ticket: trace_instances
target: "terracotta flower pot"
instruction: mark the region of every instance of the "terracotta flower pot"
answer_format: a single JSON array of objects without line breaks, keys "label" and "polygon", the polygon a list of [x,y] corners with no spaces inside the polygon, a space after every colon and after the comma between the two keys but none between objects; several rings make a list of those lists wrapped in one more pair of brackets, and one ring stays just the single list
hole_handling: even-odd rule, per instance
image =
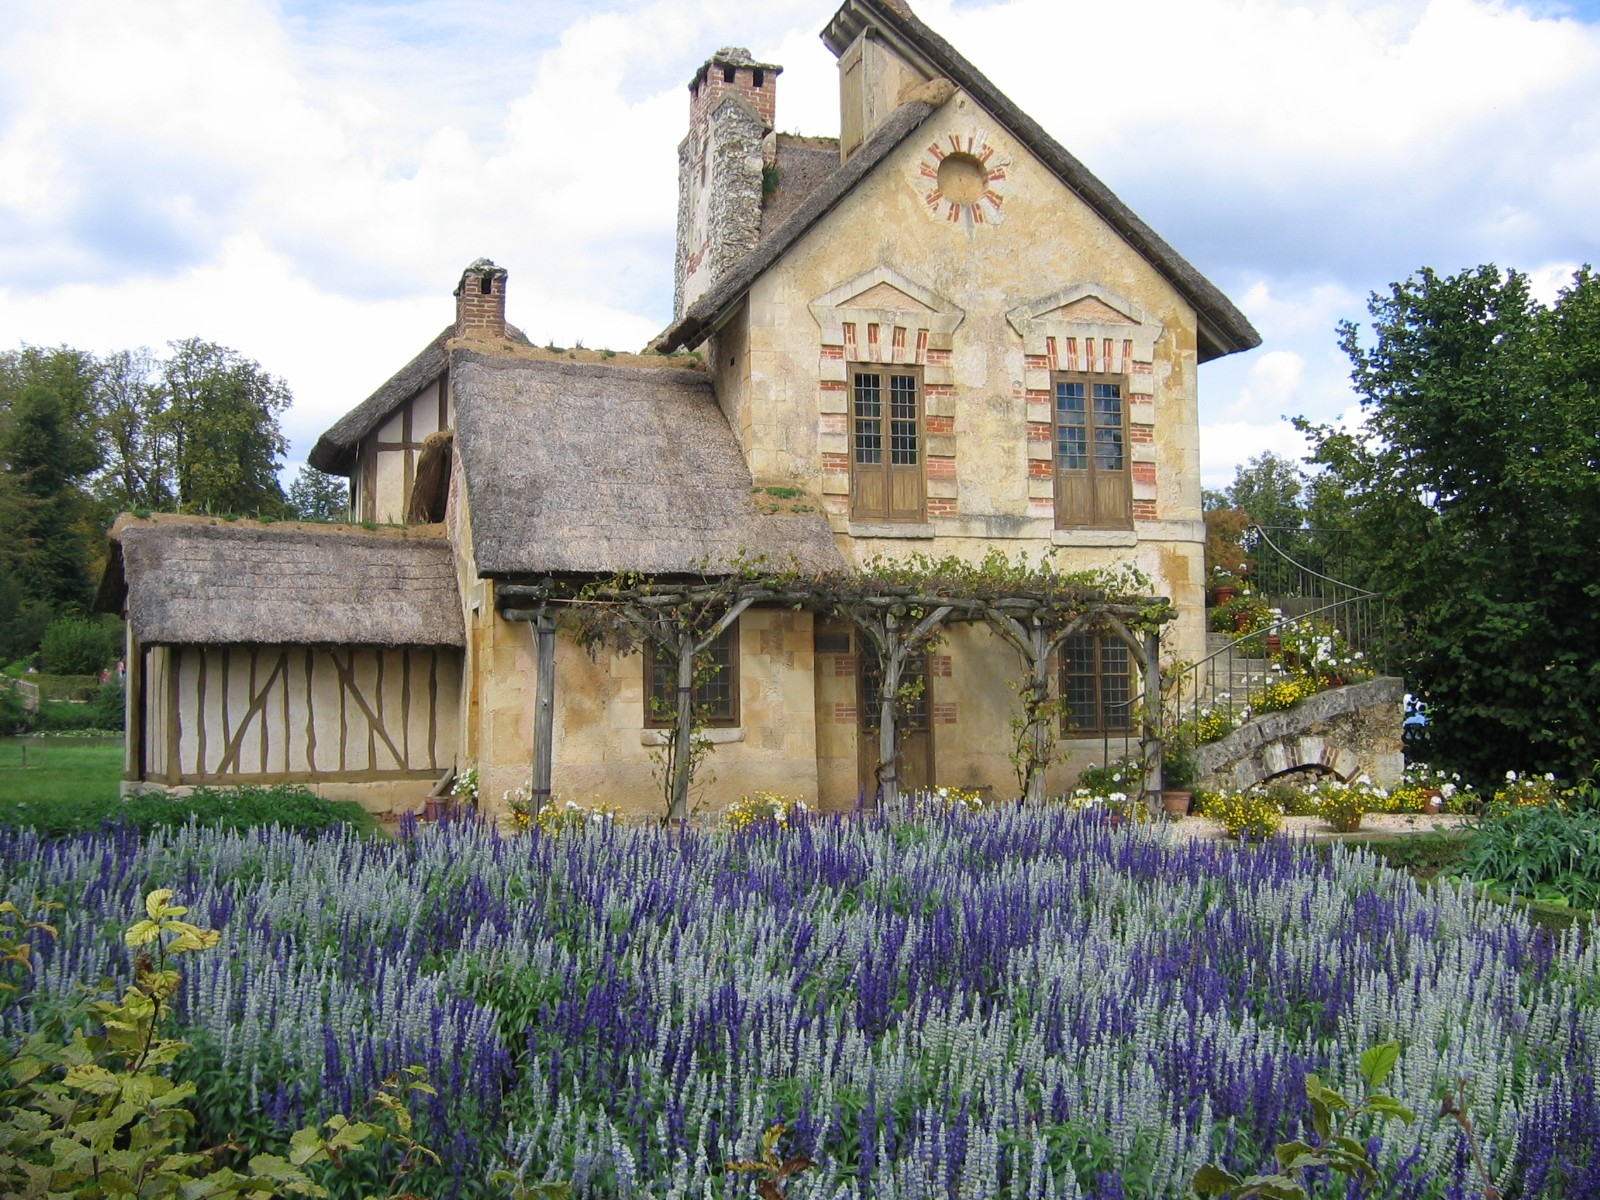
[{"label": "terracotta flower pot", "polygon": [[1233,614],[1235,627],[1236,631],[1244,631],[1248,629],[1252,622],[1252,614],[1247,611],[1239,611]]},{"label": "terracotta flower pot", "polygon": [[1188,815],[1192,802],[1192,793],[1188,791],[1176,790],[1164,790],[1161,794],[1163,809],[1168,816],[1174,818],[1180,818]]},{"label": "terracotta flower pot", "polygon": [[1264,639],[1266,649],[1269,654],[1277,654],[1281,652],[1282,648],[1282,641],[1280,635],[1266,635]]},{"label": "terracotta flower pot", "polygon": [[1360,831],[1363,814],[1355,814],[1354,816],[1340,820],[1329,820],[1330,827],[1337,833],[1352,833]]},{"label": "terracotta flower pot", "polygon": [[1232,585],[1217,585],[1213,590],[1213,602],[1215,606],[1221,606],[1235,599],[1238,593],[1236,587]]}]

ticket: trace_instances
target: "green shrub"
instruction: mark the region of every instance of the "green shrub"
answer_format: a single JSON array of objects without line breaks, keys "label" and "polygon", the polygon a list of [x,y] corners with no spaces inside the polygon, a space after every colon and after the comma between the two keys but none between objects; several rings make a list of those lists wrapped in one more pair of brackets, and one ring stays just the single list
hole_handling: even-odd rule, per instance
[{"label": "green shrub", "polygon": [[94,727],[109,730],[123,730],[125,726],[125,694],[123,680],[114,678],[97,689],[94,701],[88,706],[94,717]]},{"label": "green shrub", "polygon": [[99,676],[100,672],[115,663],[122,651],[122,637],[117,622],[95,622],[71,617],[54,620],[44,635],[42,650],[44,670],[52,674]]},{"label": "green shrub", "polygon": [[1553,804],[1542,806],[1494,805],[1478,825],[1458,867],[1463,876],[1507,893],[1547,903],[1566,904],[1587,909],[1600,908],[1600,815],[1588,812],[1570,813]]},{"label": "green shrub", "polygon": [[34,730],[41,732],[69,732],[100,728],[94,705],[49,701],[42,701],[32,723]]},{"label": "green shrub", "polygon": [[314,833],[345,824],[363,833],[377,830],[377,820],[355,801],[328,801],[303,788],[283,785],[272,787],[245,787],[234,789],[198,789],[183,798],[160,793],[146,793],[119,799],[88,801],[76,798],[33,802],[21,807],[0,806],[0,821],[34,828],[47,836],[60,837],[96,830],[106,823],[124,823],[142,832],[182,827],[192,820],[202,827],[237,830],[273,825]]}]

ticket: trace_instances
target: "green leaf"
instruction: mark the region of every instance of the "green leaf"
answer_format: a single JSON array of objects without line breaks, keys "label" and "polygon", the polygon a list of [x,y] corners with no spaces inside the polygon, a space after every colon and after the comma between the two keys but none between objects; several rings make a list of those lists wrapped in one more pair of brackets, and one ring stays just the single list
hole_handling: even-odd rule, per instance
[{"label": "green leaf", "polygon": [[1365,1107],[1371,1112],[1387,1119],[1397,1119],[1406,1124],[1410,1124],[1415,1118],[1414,1112],[1390,1096],[1382,1094],[1369,1096]]},{"label": "green leaf", "polygon": [[1204,1196],[1219,1196],[1224,1195],[1242,1186],[1243,1180],[1239,1177],[1214,1164],[1205,1164],[1197,1171],[1192,1184],[1194,1190]]},{"label": "green leaf", "polygon": [[1276,1148],[1275,1154],[1281,1170],[1288,1170],[1295,1166],[1295,1160],[1309,1155],[1315,1157],[1316,1153],[1315,1149],[1307,1143],[1298,1140],[1279,1144]]},{"label": "green leaf", "polygon": [[1397,1064],[1400,1053],[1400,1044],[1397,1039],[1370,1048],[1361,1055],[1359,1066],[1362,1075],[1371,1089],[1375,1089],[1381,1086]]},{"label": "green leaf", "polygon": [[154,920],[139,920],[129,927],[124,936],[125,944],[131,947],[135,947],[151,943],[159,937],[160,931],[159,925]]},{"label": "green leaf", "polygon": [[1307,1195],[1304,1189],[1297,1181],[1281,1175],[1265,1176],[1248,1176],[1243,1182],[1244,1189],[1253,1189],[1255,1195],[1270,1200],[1306,1200]]}]

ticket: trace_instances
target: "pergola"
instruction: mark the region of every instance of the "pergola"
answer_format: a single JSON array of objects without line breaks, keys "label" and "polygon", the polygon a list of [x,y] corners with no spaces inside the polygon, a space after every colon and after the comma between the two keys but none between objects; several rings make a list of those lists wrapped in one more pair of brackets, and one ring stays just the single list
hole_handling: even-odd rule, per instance
[{"label": "pergola", "polygon": [[667,750],[670,780],[669,821],[684,821],[692,776],[695,721],[692,699],[697,659],[748,607],[786,607],[849,620],[876,652],[881,673],[877,778],[881,802],[892,806],[898,799],[899,698],[907,666],[951,625],[984,623],[1018,652],[1026,670],[1020,685],[1026,733],[1017,748],[1024,762],[1027,799],[1042,800],[1052,745],[1049,666],[1053,653],[1071,636],[1089,632],[1112,635],[1127,646],[1141,673],[1140,739],[1147,794],[1161,788],[1160,626],[1176,614],[1167,600],[1133,591],[1145,581],[1134,572],[1067,574],[992,554],[979,564],[922,557],[900,562],[873,561],[860,569],[811,575],[767,570],[758,560],[688,578],[613,576],[606,579],[511,581],[496,586],[496,602],[503,619],[532,623],[537,654],[537,699],[533,761],[533,804],[539,808],[551,797],[555,672],[554,638],[561,623],[592,653],[605,646],[623,652],[645,644],[676,665],[676,702]]}]

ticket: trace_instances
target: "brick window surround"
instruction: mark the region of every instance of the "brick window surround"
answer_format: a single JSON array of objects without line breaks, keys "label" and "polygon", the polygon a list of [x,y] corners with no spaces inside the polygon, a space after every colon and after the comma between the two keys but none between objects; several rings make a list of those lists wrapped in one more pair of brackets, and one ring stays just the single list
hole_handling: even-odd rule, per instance
[{"label": "brick window surround", "polygon": [[[824,294],[808,306],[820,329],[818,428],[825,508],[836,528],[844,532],[851,523],[853,371],[878,365],[916,368],[921,378],[925,521],[955,515],[957,509],[956,406],[951,354],[954,333],[965,313],[937,294],[887,267],[880,267]],[[887,531],[905,522],[863,517],[877,531]]]},{"label": "brick window surround", "polygon": [[1085,527],[1071,522],[1057,522],[1057,484],[1053,465],[1056,455],[1056,383],[1061,377],[1120,385],[1123,396],[1132,522],[1158,519],[1157,461],[1154,431],[1154,348],[1164,327],[1135,303],[1097,285],[1079,284],[1010,311],[1006,318],[1022,339],[1024,354],[1023,390],[1026,402],[1029,512],[1062,528]]}]

